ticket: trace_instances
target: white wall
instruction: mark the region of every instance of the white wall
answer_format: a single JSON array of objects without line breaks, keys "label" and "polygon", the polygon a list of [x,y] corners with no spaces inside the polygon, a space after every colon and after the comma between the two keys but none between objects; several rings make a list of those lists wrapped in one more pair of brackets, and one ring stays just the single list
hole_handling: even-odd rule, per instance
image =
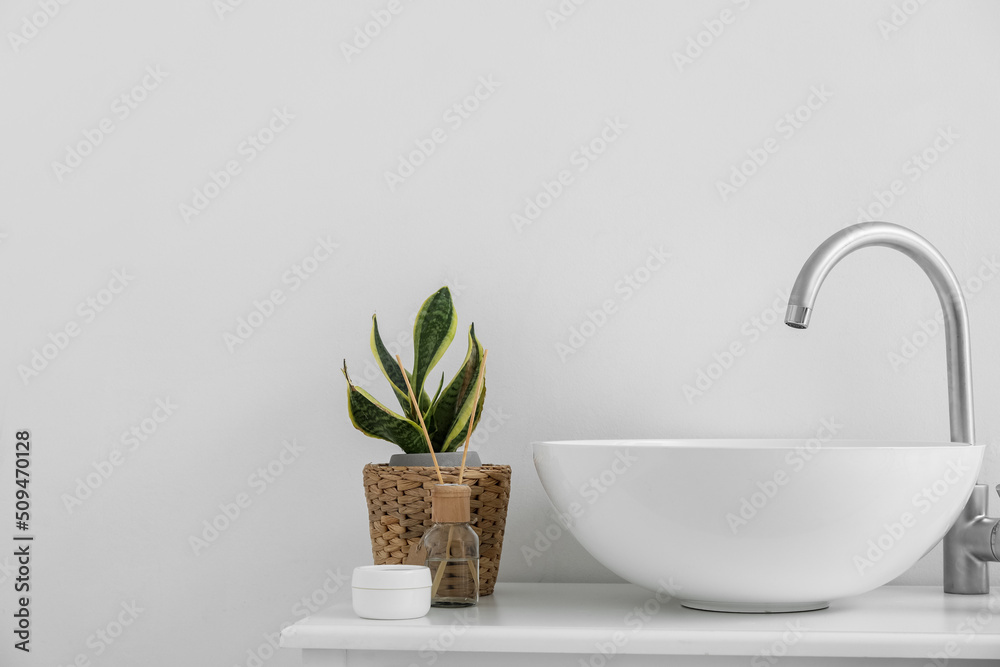
[{"label": "white wall", "polygon": [[[101,665],[247,665],[267,634],[304,615],[299,601],[370,557],[360,472],[365,461],[385,461],[394,447],[361,437],[347,420],[341,359],[363,377],[371,313],[377,309],[388,338],[406,330],[420,301],[442,284],[452,284],[462,327],[473,321],[490,354],[488,405],[502,413],[502,426],[478,444],[484,460],[513,465],[514,487],[501,577],[507,581],[615,580],[567,536],[529,565],[519,551],[552,519],[530,460],[530,440],[573,437],[812,436],[825,416],[845,425],[837,437],[947,439],[943,335],[896,369],[887,360],[937,309],[933,291],[913,263],[885,249],[847,258],[826,283],[808,333],[773,324],[754,339],[747,333],[791,283],[809,252],[900,178],[903,191],[880,217],[910,226],[937,244],[963,280],[1000,255],[997,209],[1000,6],[986,1],[928,3],[891,34],[879,31],[893,2],[591,2],[551,27],[556,2],[409,2],[350,63],[340,47],[387,2],[247,2],[220,17],[209,0],[155,4],[114,1],[69,3],[24,44],[9,40],[40,7],[35,0],[13,0],[0,8],[3,148],[0,152],[3,394],[1,503],[10,506],[14,431],[33,431],[34,651],[27,662],[2,643],[16,664],[68,665],[79,656]],[[995,333],[1000,327],[1000,279],[972,285],[971,296],[979,441],[990,444],[984,478],[1000,482],[1000,380]],[[704,395],[687,401],[682,389],[735,340],[747,350]],[[195,555],[188,539],[242,492],[252,501],[210,547]],[[232,353],[223,336],[276,288],[287,300]],[[393,191],[383,175],[437,127],[447,140]],[[186,222],[178,208],[232,159],[240,171],[206,209]],[[725,202],[716,184],[771,137],[778,151]],[[565,169],[573,181],[533,223],[518,230],[510,218]],[[608,298],[618,309],[578,351],[561,359],[556,347]],[[23,381],[17,370],[72,320],[80,331],[38,375]],[[673,56],[726,8],[734,21],[692,62],[679,68]],[[339,246],[297,291],[282,275],[314,249],[320,237]],[[69,174],[52,166],[104,119],[114,130]],[[137,448],[122,444],[119,434],[154,414],[157,398],[176,403],[174,412]],[[266,127],[276,107],[294,116],[255,160],[239,150],[248,135]],[[122,462],[83,503],[68,511],[63,497],[112,455]],[[134,600],[144,611],[110,647],[88,638]],[[618,282],[645,263],[652,247],[671,258],[629,300]],[[626,126],[583,173],[577,147],[597,136],[609,118]],[[475,90],[482,76],[500,84],[459,127],[445,112]],[[133,278],[93,320],[77,304],[99,296],[117,269]],[[918,179],[905,164],[949,128],[956,137]],[[278,457],[286,439],[304,448],[272,483],[260,485],[254,471]],[[142,82],[147,66],[167,74],[126,117],[117,99]],[[832,93],[792,135],[779,120],[806,102],[816,87]],[[903,578],[906,583],[940,583],[939,548]],[[5,637],[13,603],[10,574],[0,570]],[[451,374],[465,351],[461,336],[442,366]],[[288,652],[265,664],[297,664]]]}]

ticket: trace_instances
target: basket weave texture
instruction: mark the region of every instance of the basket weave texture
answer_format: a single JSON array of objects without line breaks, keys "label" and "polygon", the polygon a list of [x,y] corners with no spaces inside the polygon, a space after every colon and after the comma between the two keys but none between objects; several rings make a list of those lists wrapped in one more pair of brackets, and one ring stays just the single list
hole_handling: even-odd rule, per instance
[{"label": "basket weave texture", "polygon": [[[415,549],[425,530],[432,525],[430,493],[438,479],[434,467],[396,467],[385,464],[367,464],[363,470],[364,484],[369,513],[369,522],[373,556],[375,565],[403,563],[411,549]],[[498,572],[509,497],[511,466],[485,464],[478,467],[466,467],[462,482],[470,487],[472,526],[480,539],[479,596],[492,595]],[[441,467],[444,483],[458,483],[459,467]]]}]

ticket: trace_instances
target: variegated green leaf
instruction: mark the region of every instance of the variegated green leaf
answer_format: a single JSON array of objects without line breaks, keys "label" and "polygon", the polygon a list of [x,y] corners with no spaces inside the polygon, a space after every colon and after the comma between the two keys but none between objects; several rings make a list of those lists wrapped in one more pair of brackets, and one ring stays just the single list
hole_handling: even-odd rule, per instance
[{"label": "variegated green leaf", "polygon": [[347,383],[349,415],[354,426],[367,436],[392,442],[408,453],[419,453],[427,451],[426,441],[418,424],[388,409],[363,389],[355,386],[350,380],[345,362],[343,372]]},{"label": "variegated green leaf", "polygon": [[372,321],[372,330],[370,338],[371,349],[378,365],[392,387],[399,403],[408,417],[416,417],[412,412],[409,396],[402,373],[396,360],[388,351],[385,346],[378,329],[377,318],[373,314]]},{"label": "variegated green leaf", "polygon": [[415,395],[420,396],[427,376],[445,352],[454,337],[457,325],[457,316],[448,287],[443,287],[428,298],[423,304],[415,320],[413,339],[414,348],[413,389]]},{"label": "variegated green leaf", "polygon": [[441,393],[439,397],[434,403],[429,413],[425,415],[425,422],[436,449],[443,445],[446,437],[454,424],[459,407],[475,389],[475,381],[482,358],[483,352],[482,346],[475,337],[474,324],[469,329],[468,351],[461,367],[458,372]]},{"label": "variegated green leaf", "polygon": [[435,404],[442,392],[444,380],[444,373],[442,373],[440,381],[434,397],[428,400],[425,406],[423,398],[427,395],[424,393],[421,398],[421,406],[422,414],[426,414],[431,406]]},{"label": "variegated green leaf", "polygon": [[[413,420],[417,418],[409,399],[409,395],[397,360],[390,354],[385,346],[378,329],[376,318],[373,314],[373,327],[370,341],[373,354],[385,377],[389,380],[398,401],[408,419]],[[425,390],[420,389],[420,408],[422,414],[427,411],[432,403],[432,399],[428,395]],[[413,387],[413,375],[407,370],[407,378]]]},{"label": "variegated green leaf", "polygon": [[[425,414],[431,405],[431,399],[425,389],[420,389],[420,403],[421,415]],[[407,371],[407,376],[410,382],[412,388],[414,385],[413,374]],[[417,418],[415,412],[412,416],[413,419]]]},{"label": "variegated green leaf", "polygon": [[470,430],[474,431],[481,413],[483,403],[485,399],[486,389],[485,380],[479,400],[474,406],[475,391],[471,392],[461,405],[452,428],[446,436],[439,451],[454,451],[463,445],[467,434]]}]

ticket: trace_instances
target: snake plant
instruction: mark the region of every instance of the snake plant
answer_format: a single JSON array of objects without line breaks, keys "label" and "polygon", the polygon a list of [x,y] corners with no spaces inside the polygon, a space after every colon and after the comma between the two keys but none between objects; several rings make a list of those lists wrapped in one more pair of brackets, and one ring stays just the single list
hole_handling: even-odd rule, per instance
[{"label": "snake plant", "polygon": [[[474,324],[469,326],[468,351],[460,369],[449,383],[444,385],[444,373],[432,398],[424,388],[426,380],[453,340],[457,329],[457,316],[449,289],[444,286],[428,298],[420,309],[414,323],[413,340],[414,352],[413,369],[406,371],[414,396],[418,397],[420,413],[423,417],[434,452],[453,452],[462,445],[470,428],[474,430],[479,421],[484,404],[486,389],[484,382],[478,405],[474,405],[476,388],[482,368],[483,347],[475,337]],[[373,314],[370,344],[375,360],[391,386],[403,414],[392,411],[363,389],[352,383],[344,360],[343,372],[347,382],[348,410],[353,426],[366,435],[394,443],[407,453],[428,452],[427,444],[401,370],[396,360],[387,350],[379,332],[377,318]]]}]

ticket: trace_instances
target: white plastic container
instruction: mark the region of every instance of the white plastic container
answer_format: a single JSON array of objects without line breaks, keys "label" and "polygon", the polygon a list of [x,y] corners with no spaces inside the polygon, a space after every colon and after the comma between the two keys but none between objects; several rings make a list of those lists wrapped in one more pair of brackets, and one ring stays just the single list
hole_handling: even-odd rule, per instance
[{"label": "white plastic container", "polygon": [[384,620],[393,620],[419,618],[427,614],[431,603],[431,582],[430,570],[426,566],[406,565],[374,565],[357,567],[353,570],[352,583],[352,600],[354,612],[361,618]]}]

